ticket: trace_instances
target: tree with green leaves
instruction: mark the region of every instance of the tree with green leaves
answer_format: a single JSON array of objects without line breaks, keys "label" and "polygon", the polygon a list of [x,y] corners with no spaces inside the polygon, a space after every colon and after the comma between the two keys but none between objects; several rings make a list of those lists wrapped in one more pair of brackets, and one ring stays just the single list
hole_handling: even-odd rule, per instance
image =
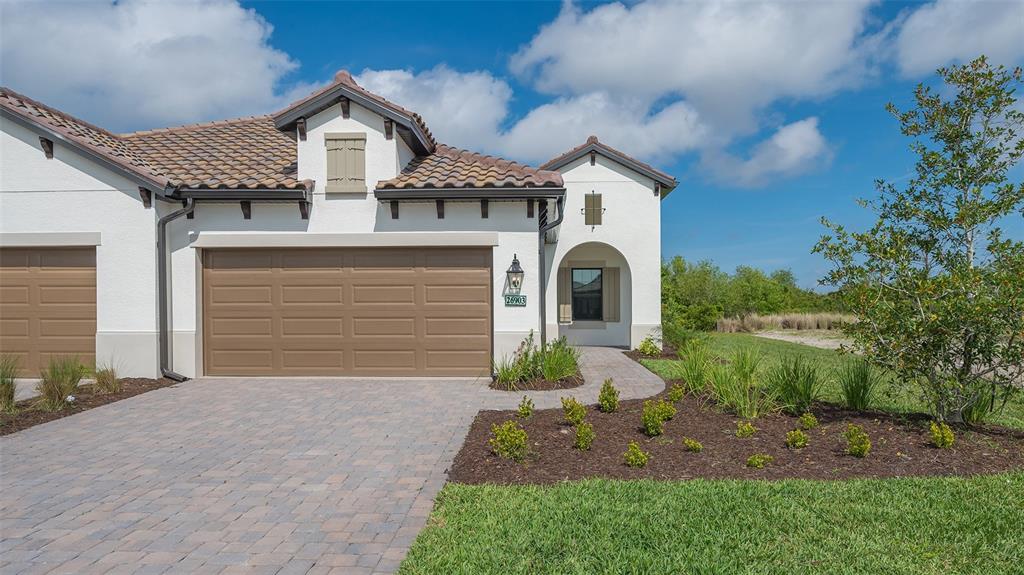
[{"label": "tree with green leaves", "polygon": [[1024,217],[1024,185],[1010,181],[1011,169],[1024,157],[1024,116],[1014,94],[1021,85],[1021,70],[993,66],[983,56],[967,64],[937,70],[943,86],[918,85],[914,93],[916,106],[903,112],[890,103],[886,108],[898,120],[902,134],[913,139],[910,149],[917,155],[916,170],[905,186],[877,180],[878,198],[859,203],[877,213],[877,221],[867,232],[854,232],[823,218],[830,231],[814,248],[834,265],[821,283],[841,288],[860,321],[847,326],[855,350],[894,373],[896,385],[918,385],[939,419],[976,422],[1024,386],[1024,243],[1005,237],[1000,226],[1012,218]]}]

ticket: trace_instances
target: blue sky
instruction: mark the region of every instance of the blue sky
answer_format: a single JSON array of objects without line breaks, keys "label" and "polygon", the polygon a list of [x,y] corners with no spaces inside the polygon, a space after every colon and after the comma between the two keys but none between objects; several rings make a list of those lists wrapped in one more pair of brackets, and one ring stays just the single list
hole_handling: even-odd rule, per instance
[{"label": "blue sky", "polygon": [[[153,5],[129,1],[117,3],[0,3],[0,78],[3,84],[108,128],[123,131],[269,112],[329,81],[337,69],[350,69],[362,84],[421,113],[441,141],[536,164],[596,133],[605,142],[665,169],[680,180],[679,188],[663,203],[663,256],[711,260],[727,271],[741,264],[793,270],[802,285],[813,287],[826,265],[809,251],[822,232],[821,215],[858,227],[870,225],[870,215],[853,200],[873,194],[873,180],[906,178],[914,161],[884,105],[908,105],[914,84],[931,80],[933,68],[986,54],[999,64],[1024,64],[1024,2],[924,2],[920,3],[840,2],[646,2],[561,4],[552,2],[248,2],[191,0]],[[1020,217],[1007,224],[1015,235],[1024,235]]]}]

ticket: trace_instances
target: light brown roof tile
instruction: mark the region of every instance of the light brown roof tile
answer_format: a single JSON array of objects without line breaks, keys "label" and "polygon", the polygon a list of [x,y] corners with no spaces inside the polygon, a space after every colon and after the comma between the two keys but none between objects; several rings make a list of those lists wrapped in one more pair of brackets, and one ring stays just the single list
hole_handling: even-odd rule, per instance
[{"label": "light brown roof tile", "polygon": [[541,170],[497,157],[485,155],[438,144],[434,153],[414,159],[396,178],[379,182],[376,189],[483,188],[498,188],[563,187],[561,175],[557,172]]}]

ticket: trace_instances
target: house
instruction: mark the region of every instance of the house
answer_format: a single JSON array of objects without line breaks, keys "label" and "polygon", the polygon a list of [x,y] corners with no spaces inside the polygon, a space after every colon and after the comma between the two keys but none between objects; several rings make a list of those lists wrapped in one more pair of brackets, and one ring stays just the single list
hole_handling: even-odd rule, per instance
[{"label": "house", "polygon": [[511,354],[532,331],[547,339],[563,336],[578,345],[635,346],[660,325],[660,202],[676,185],[675,179],[592,138],[539,168],[438,144],[421,116],[365,90],[344,70],[331,84],[275,114],[116,135],[7,89],[0,91],[0,352],[19,356],[24,375],[34,375],[52,354],[115,365],[121,374],[142,377],[253,376],[258,375],[489,376],[493,360]]}]

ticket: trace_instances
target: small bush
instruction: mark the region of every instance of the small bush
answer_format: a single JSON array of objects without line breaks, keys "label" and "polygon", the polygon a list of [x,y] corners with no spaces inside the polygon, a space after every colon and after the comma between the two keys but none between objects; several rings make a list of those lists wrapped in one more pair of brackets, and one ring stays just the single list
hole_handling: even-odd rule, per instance
[{"label": "small bush", "polygon": [[518,416],[524,419],[528,418],[532,415],[535,408],[533,401],[528,396],[524,395],[521,401],[518,406]]},{"label": "small bush", "polygon": [[575,433],[574,448],[585,451],[590,449],[596,435],[591,424],[584,422],[576,426]]},{"label": "small bush", "polygon": [[738,421],[735,433],[736,437],[741,438],[745,438],[753,436],[756,432],[756,428],[751,422],[747,421]]},{"label": "small bush", "polygon": [[664,421],[668,421],[674,418],[677,412],[676,408],[671,402],[664,400],[659,400],[657,403],[657,407],[661,414]]},{"label": "small bush", "polygon": [[698,441],[694,439],[690,438],[683,438],[682,443],[685,451],[697,453],[701,452],[703,449],[703,445]]},{"label": "small bush", "polygon": [[41,372],[41,379],[36,388],[39,395],[38,405],[42,410],[53,411],[64,409],[67,405],[75,400],[75,396],[78,392],[79,383],[88,370],[76,357],[51,357],[48,364]]},{"label": "small bush", "polygon": [[820,392],[820,380],[818,367],[808,362],[801,356],[784,357],[775,367],[768,371],[767,377],[768,385],[773,391],[785,411],[794,415],[806,412],[814,401],[818,399]]},{"label": "small bush", "polygon": [[800,416],[799,421],[799,425],[800,429],[805,430],[810,430],[816,428],[819,424],[817,419],[811,412],[806,412]]},{"label": "small bush", "polygon": [[110,365],[99,367],[94,371],[95,387],[96,391],[103,394],[118,393],[122,391],[123,387],[122,383],[118,376],[116,369]]},{"label": "small bush", "polygon": [[763,469],[767,464],[771,463],[774,459],[772,456],[765,454],[754,454],[747,459],[746,466],[755,469]]},{"label": "small bush", "polygon": [[653,437],[663,434],[664,413],[659,404],[651,400],[644,401],[642,412],[642,422],[645,435]]},{"label": "small bush", "polygon": [[586,407],[574,398],[570,397],[563,397],[561,400],[564,416],[567,422],[574,426],[578,425],[584,421],[586,414]]},{"label": "small bush", "polygon": [[648,336],[640,343],[636,350],[642,355],[649,357],[656,357],[661,355],[661,349],[655,342],[652,337]]},{"label": "small bush", "polygon": [[844,433],[847,443],[846,453],[853,456],[861,458],[867,456],[871,449],[871,443],[868,434],[859,426],[852,424],[848,424],[846,431]]},{"label": "small bush", "polygon": [[680,367],[682,377],[691,393],[702,393],[706,390],[708,382],[708,371],[711,364],[711,355],[705,344],[701,341],[694,340],[677,349],[677,354],[681,361]]},{"label": "small bush", "polygon": [[686,318],[675,318],[675,319],[663,321],[661,331],[662,337],[662,341],[664,345],[678,350],[692,341],[702,339],[706,337],[699,331],[710,331],[714,329],[714,319],[712,320],[703,327],[698,327],[686,321]]},{"label": "small bush", "polygon": [[649,459],[649,454],[643,451],[635,441],[629,443],[627,450],[624,453],[624,460],[626,465],[630,467],[639,468],[645,467]]},{"label": "small bush", "polygon": [[0,358],[0,412],[13,412],[15,408],[16,384],[15,380],[19,374],[18,360],[17,356],[9,355],[2,355]]},{"label": "small bush", "polygon": [[617,410],[619,403],[619,391],[613,386],[613,380],[609,378],[604,381],[599,393],[598,403],[600,411],[607,413],[611,413]]},{"label": "small bush", "polygon": [[949,425],[944,422],[932,422],[930,426],[930,432],[933,445],[941,449],[951,448],[954,443],[955,438],[952,430]]},{"label": "small bush", "polygon": [[807,447],[809,440],[807,435],[804,431],[797,429],[787,433],[785,443],[788,448],[793,449],[801,449]]},{"label": "small bush", "polygon": [[528,437],[526,432],[515,420],[510,420],[500,425],[492,425],[492,437],[489,442],[493,452],[498,456],[518,462],[522,462],[528,454]]},{"label": "small bush", "polygon": [[669,391],[667,396],[670,402],[676,403],[682,400],[685,395],[685,389],[679,384],[673,384]]},{"label": "small bush", "polygon": [[858,359],[848,362],[839,373],[839,381],[843,396],[845,406],[851,409],[861,411],[868,409],[872,402],[872,396],[876,389],[883,381],[881,374],[870,365],[866,360]]}]

